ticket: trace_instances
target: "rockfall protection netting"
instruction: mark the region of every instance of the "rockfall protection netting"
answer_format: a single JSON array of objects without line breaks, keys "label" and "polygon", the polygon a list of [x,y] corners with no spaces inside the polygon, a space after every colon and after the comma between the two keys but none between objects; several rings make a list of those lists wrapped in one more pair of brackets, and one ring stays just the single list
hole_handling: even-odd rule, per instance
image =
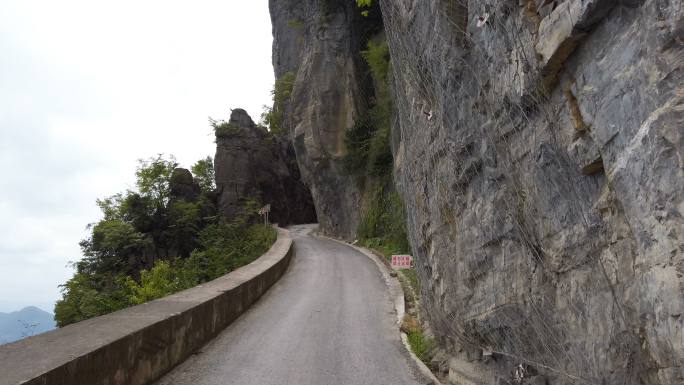
[{"label": "rockfall protection netting", "polygon": [[[648,359],[642,356],[642,338],[622,300],[626,291],[619,272],[635,252],[620,212],[607,188],[601,156],[579,149],[584,164],[564,151],[590,139],[575,95],[573,75],[563,73],[563,61],[581,38],[568,33],[567,40],[547,53],[539,38],[543,15],[536,6],[555,2],[515,1],[413,1],[381,0],[381,8],[391,55],[395,122],[393,132],[396,174],[395,178],[407,206],[409,231],[424,292],[423,304],[438,338],[455,354],[460,351],[472,361],[510,371],[509,383],[523,383],[535,370],[556,377],[560,383],[586,384],[607,383],[637,383]],[[576,27],[583,16],[568,9],[569,26]],[[681,331],[672,328],[670,338],[682,341]],[[557,0],[548,11],[571,3]]]}]

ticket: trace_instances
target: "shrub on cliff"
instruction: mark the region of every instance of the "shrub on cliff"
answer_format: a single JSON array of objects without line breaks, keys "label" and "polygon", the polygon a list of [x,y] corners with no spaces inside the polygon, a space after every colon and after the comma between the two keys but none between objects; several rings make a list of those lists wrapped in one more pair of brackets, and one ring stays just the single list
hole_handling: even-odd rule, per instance
[{"label": "shrub on cliff", "polygon": [[83,320],[112,312],[130,305],[129,293],[127,289],[125,276],[109,274],[96,274],[81,272],[77,272],[71,279],[61,286],[63,298],[56,303],[54,311],[57,326],[62,327]]},{"label": "shrub on cliff", "polygon": [[384,92],[387,92],[388,81],[388,77],[390,66],[390,56],[388,43],[384,40],[378,43],[372,41],[372,40],[367,43],[367,49],[361,52],[362,56],[368,64],[371,70],[374,79],[382,89],[379,91]]},{"label": "shrub on cliff", "polygon": [[217,139],[221,138],[225,138],[233,136],[239,133],[239,128],[235,127],[229,123],[224,121],[215,120],[209,117],[210,124],[214,131],[214,133]]},{"label": "shrub on cliff", "polygon": [[354,126],[346,132],[345,141],[347,152],[342,161],[347,172],[358,177],[359,182],[370,180],[365,189],[375,188],[366,192],[368,201],[357,231],[358,238],[367,246],[377,249],[385,254],[406,253],[410,251],[406,230],[404,205],[392,184],[393,158],[391,150],[391,114],[392,102],[389,87],[389,72],[391,68],[389,49],[386,41],[375,42],[369,41],[365,50],[360,53],[367,63],[374,82],[375,97],[369,110],[356,121]]},{"label": "shrub on cliff", "polygon": [[273,107],[265,107],[265,110],[261,118],[264,125],[268,126],[270,132],[277,134],[282,134],[285,129],[284,125],[285,107],[291,96],[296,79],[296,74],[291,71],[286,73],[278,79],[276,81],[272,91],[273,99]]},{"label": "shrub on cliff", "polygon": [[365,18],[369,15],[369,10],[366,8],[369,8],[373,5],[372,0],[356,0],[356,3],[359,8],[364,8],[361,13]]},{"label": "shrub on cliff", "polygon": [[393,189],[391,178],[385,177],[371,193],[369,206],[363,216],[360,223],[357,231],[357,235],[364,245],[376,249],[386,255],[407,253],[410,252],[410,247],[407,237],[404,205],[397,192]]},{"label": "shrub on cliff", "polygon": [[[84,257],[74,265],[76,274],[62,286],[62,299],[55,305],[55,318],[59,327],[166,295],[214,278],[255,259],[268,249],[275,239],[275,229],[253,224],[246,213],[234,223],[219,223],[216,211],[216,195],[212,184],[205,180],[201,189],[187,170],[177,169],[174,157],[165,158],[161,156],[142,161],[136,172],[138,191],[128,191],[97,201],[105,217],[90,227],[91,235],[80,243]],[[193,169],[203,178],[209,178],[211,158],[200,161]],[[255,212],[256,203],[247,200],[245,212]]]},{"label": "shrub on cliff", "polygon": [[365,175],[368,163],[370,147],[370,142],[372,138],[374,130],[373,122],[367,114],[358,118],[352,128],[346,132],[345,139],[345,145],[347,149],[347,153],[343,160],[343,164],[347,172],[354,175]]},{"label": "shrub on cliff", "polygon": [[389,91],[388,77],[390,66],[389,48],[385,41],[378,43],[369,40],[366,50],[361,52],[369,67],[375,86],[375,97],[369,110],[357,119],[354,126],[346,132],[345,141],[347,152],[343,160],[346,170],[350,173],[361,177],[370,176],[381,176],[391,173],[392,163],[392,157],[390,141],[391,127],[391,97]]},{"label": "shrub on cliff", "polygon": [[173,267],[169,261],[158,261],[152,269],[141,271],[139,282],[138,282],[127,276],[126,280],[127,298],[131,304],[141,304],[171,294],[189,287],[191,287],[189,280],[185,279],[180,270]]},{"label": "shrub on cliff", "polygon": [[136,281],[128,276],[126,280],[126,288],[131,304],[138,304],[150,301],[197,285],[212,280],[253,261],[266,252],[275,241],[277,235],[275,229],[261,225],[252,225],[248,226],[242,223],[209,225],[200,235],[202,246],[194,251],[188,259],[176,259],[172,261],[158,261],[152,269],[142,271],[140,279]]}]

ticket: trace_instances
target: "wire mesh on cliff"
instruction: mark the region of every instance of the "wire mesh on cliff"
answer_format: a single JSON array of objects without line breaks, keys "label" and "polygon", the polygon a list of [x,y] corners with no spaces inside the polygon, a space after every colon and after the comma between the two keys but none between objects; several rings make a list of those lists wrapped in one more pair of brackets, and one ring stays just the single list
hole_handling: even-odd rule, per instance
[{"label": "wire mesh on cliff", "polygon": [[[623,265],[630,264],[635,245],[617,235],[628,232],[606,183],[601,156],[581,147],[592,140],[575,97],[574,80],[553,58],[541,66],[535,48],[540,21],[534,1],[523,1],[522,13],[516,2],[486,1],[476,3],[464,1],[406,1],[382,0],[381,4],[393,70],[395,180],[409,207],[409,235],[418,260],[425,306],[438,338],[453,352],[465,352],[470,356],[491,355],[501,368],[511,368],[514,383],[520,363],[574,384],[618,383],[637,383],[648,362],[642,355],[640,332],[628,319],[619,275]],[[573,149],[586,158],[579,168],[566,149]],[[605,245],[617,243],[626,255],[614,255]],[[681,332],[672,329],[669,337],[678,339]]]}]

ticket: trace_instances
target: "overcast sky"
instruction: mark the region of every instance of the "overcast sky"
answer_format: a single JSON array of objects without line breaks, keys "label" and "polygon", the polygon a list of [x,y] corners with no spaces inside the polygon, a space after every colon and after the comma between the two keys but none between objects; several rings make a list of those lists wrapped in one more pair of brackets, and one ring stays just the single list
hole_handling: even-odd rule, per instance
[{"label": "overcast sky", "polygon": [[269,103],[273,77],[271,62],[271,29],[267,0],[199,0],[195,1],[151,0],[0,0],[0,206],[0,312],[14,311],[31,304],[52,312],[54,303],[60,296],[58,285],[63,283],[74,273],[67,265],[81,256],[78,242],[86,236],[85,226],[101,218],[95,200],[132,187],[136,161],[159,153],[174,154],[182,165],[188,167],[198,159],[214,154],[215,148],[207,118],[228,118],[230,108],[243,107],[257,120],[264,104]]}]

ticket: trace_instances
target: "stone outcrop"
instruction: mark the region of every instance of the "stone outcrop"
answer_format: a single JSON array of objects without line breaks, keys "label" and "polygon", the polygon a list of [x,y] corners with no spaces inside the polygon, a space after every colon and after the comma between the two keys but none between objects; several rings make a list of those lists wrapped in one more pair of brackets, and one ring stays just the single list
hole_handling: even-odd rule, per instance
[{"label": "stone outcrop", "polygon": [[230,220],[241,214],[247,200],[253,198],[262,203],[271,205],[270,221],[281,224],[316,223],[316,215],[311,196],[308,190],[301,181],[294,154],[289,143],[271,134],[264,128],[256,125],[243,109],[233,109],[229,122],[223,123],[216,133],[217,150],[214,163],[220,215]]},{"label": "stone outcrop", "polygon": [[198,182],[194,180],[192,173],[188,170],[183,168],[177,168],[172,171],[169,186],[169,193],[171,201],[182,200],[188,202],[195,202],[198,198],[201,192]]},{"label": "stone outcrop", "polygon": [[286,122],[296,153],[303,179],[310,188],[316,207],[321,230],[345,238],[353,238],[358,224],[361,193],[353,177],[343,170],[341,160],[347,152],[344,142],[345,132],[350,128],[365,106],[368,84],[362,84],[366,71],[360,53],[363,48],[363,21],[354,1],[284,0],[270,0],[270,7],[274,34],[273,61],[276,78],[280,78],[289,72],[297,76],[286,110]]},{"label": "stone outcrop", "polygon": [[[408,228],[422,290],[423,303],[439,343],[451,354],[449,379],[456,384],[684,384],[684,193],[683,136],[684,94],[682,87],[684,25],[681,0],[379,0],[391,53],[395,115],[393,131],[394,179],[406,205]],[[292,71],[298,76],[288,107],[288,124],[304,179],[310,186],[324,231],[346,237],[353,236],[359,213],[359,189],[340,170],[338,161],[345,153],[343,135],[364,107],[358,52],[360,48],[358,13],[352,1],[270,1],[274,30],[274,64],[277,77]]]},{"label": "stone outcrop", "polygon": [[409,228],[426,310],[439,341],[452,353],[450,379],[458,384],[546,383],[551,384],[684,384],[684,200],[683,141],[684,95],[682,81],[684,25],[681,0],[628,1],[596,0],[534,1],[494,1],[380,0],[393,61],[396,122],[394,129],[395,181],[406,202]]}]

